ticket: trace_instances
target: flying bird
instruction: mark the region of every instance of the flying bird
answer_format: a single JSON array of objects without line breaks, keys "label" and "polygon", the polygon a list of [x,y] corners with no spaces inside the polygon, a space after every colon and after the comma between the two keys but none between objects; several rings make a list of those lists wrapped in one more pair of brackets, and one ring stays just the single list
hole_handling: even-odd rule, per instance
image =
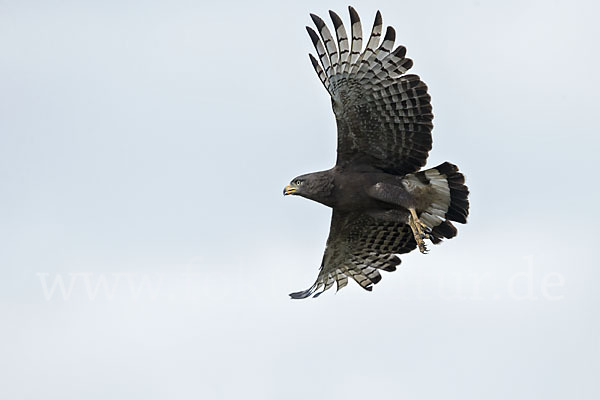
[{"label": "flying bird", "polygon": [[369,292],[381,279],[380,270],[394,271],[400,263],[399,255],[417,248],[423,253],[427,252],[426,239],[435,244],[458,235],[452,221],[465,224],[469,212],[468,190],[463,176],[455,165],[445,162],[433,168],[423,170],[432,144],[433,113],[427,86],[416,74],[406,74],[413,64],[402,45],[394,48],[395,30],[388,26],[380,44],[383,27],[381,13],[377,12],[370,36],[364,49],[361,22],[355,9],[350,7],[350,38],[341,19],[335,12],[329,11],[336,38],[331,33],[324,21],[314,14],[310,15],[317,29],[306,27],[318,56],[308,55],[321,82],[329,94],[337,124],[337,161],[333,169],[296,176],[284,189],[284,194],[301,196],[333,208],[330,231],[318,276],[314,284],[306,290],[289,294],[294,299],[318,296],[336,284],[338,290],[346,286],[350,277]]}]

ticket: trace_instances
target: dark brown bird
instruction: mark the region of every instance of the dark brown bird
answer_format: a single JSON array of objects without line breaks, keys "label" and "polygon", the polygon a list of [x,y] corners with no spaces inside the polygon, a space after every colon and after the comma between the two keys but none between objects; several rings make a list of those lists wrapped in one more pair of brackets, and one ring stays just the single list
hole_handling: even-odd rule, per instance
[{"label": "dark brown bird", "polygon": [[405,57],[406,49],[401,45],[394,49],[395,31],[389,26],[381,43],[382,23],[381,13],[377,12],[369,40],[363,51],[361,22],[355,10],[349,6],[351,25],[351,44],[341,19],[336,13],[329,11],[335,30],[336,40],[320,17],[310,14],[318,33],[307,27],[319,59],[309,55],[314,68],[331,98],[338,129],[337,163],[333,169],[297,176],[284,188],[284,195],[297,195],[319,202],[333,209],[329,238],[316,282],[307,290],[290,294],[292,298],[316,297],[336,283],[338,290],[346,285],[349,276],[368,291],[382,279],[379,270],[394,271],[400,262],[397,254],[407,253],[418,247],[423,254],[427,251],[425,239],[436,244],[457,235],[457,230],[450,221],[466,223],[469,208],[468,189],[464,184],[464,177],[453,164],[446,162],[436,167],[418,172],[425,164],[432,142],[433,114],[427,87],[418,76],[406,73],[412,66],[412,60]]}]

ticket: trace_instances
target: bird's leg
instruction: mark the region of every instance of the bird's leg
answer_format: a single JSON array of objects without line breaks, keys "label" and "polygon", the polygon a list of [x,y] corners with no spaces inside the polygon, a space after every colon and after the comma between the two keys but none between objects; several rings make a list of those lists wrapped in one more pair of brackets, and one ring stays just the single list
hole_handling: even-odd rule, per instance
[{"label": "bird's leg", "polygon": [[421,253],[427,253],[427,248],[424,239],[430,238],[426,232],[428,228],[418,217],[415,208],[409,208],[410,213],[409,220],[409,225],[411,228],[416,242]]}]

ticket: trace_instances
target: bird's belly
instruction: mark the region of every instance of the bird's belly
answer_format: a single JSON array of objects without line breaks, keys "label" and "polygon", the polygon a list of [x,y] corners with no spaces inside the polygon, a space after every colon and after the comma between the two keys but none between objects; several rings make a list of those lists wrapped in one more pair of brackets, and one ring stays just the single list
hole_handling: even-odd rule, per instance
[{"label": "bird's belly", "polygon": [[340,191],[336,196],[336,201],[335,208],[345,211],[358,211],[381,210],[386,210],[392,208],[397,208],[397,206],[391,204],[385,203],[370,196],[362,188],[356,191]]}]

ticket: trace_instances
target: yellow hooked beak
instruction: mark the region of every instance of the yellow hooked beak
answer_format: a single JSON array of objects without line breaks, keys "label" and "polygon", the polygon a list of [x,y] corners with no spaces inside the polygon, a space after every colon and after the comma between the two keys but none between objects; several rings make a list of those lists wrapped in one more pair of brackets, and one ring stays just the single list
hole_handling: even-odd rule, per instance
[{"label": "yellow hooked beak", "polygon": [[293,194],[296,190],[297,192],[297,188],[293,186],[288,184],[284,189],[283,192],[284,196],[287,195]]}]

